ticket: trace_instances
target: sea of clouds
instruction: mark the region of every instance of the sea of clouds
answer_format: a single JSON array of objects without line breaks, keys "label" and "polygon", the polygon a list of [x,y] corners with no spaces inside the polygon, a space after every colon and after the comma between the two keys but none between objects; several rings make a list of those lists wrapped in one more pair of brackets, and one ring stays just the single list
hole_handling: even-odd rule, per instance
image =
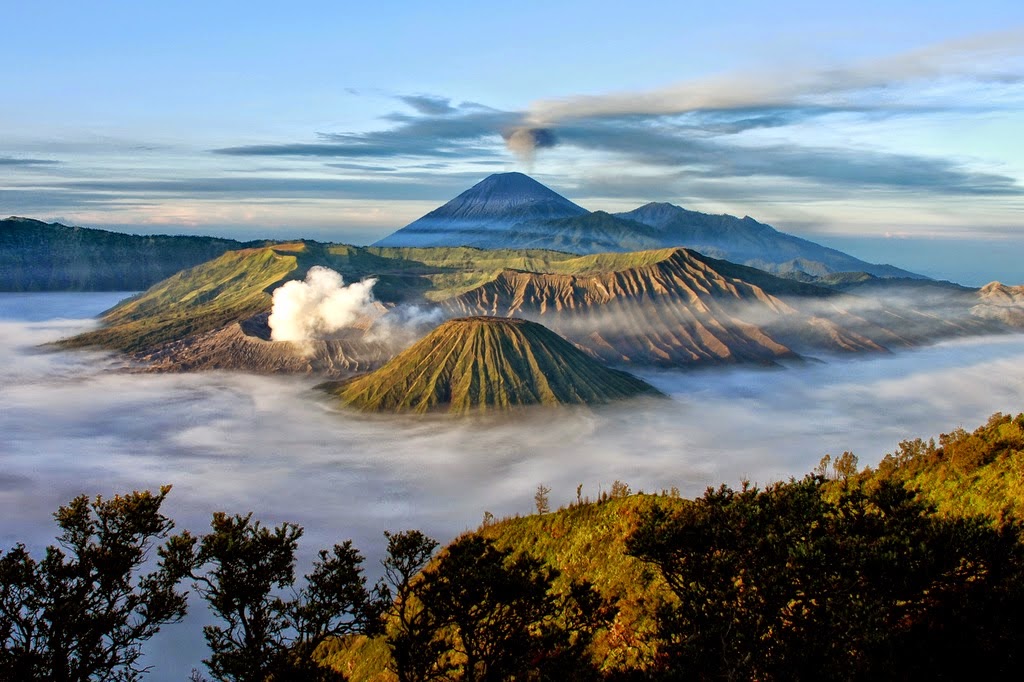
[{"label": "sea of clouds", "polygon": [[[738,369],[640,373],[672,399],[639,402],[595,410],[578,409],[525,413],[514,419],[385,418],[341,412],[314,390],[315,378],[215,373],[168,375],[127,373],[120,358],[99,352],[56,352],[39,346],[95,324],[88,318],[115,303],[122,294],[1,294],[0,299],[0,549],[22,541],[38,552],[55,534],[52,512],[77,494],[103,495],[173,484],[165,510],[181,527],[202,533],[213,511],[252,512],[265,523],[297,522],[307,529],[301,545],[304,563],[319,548],[350,537],[368,558],[367,568],[376,574],[384,545],[383,531],[418,528],[443,541],[478,525],[485,510],[499,516],[530,512],[537,484],[551,486],[554,507],[572,500],[578,483],[593,498],[617,479],[649,492],[677,486],[687,497],[700,494],[706,486],[749,479],[761,483],[804,474],[826,453],[856,452],[863,464],[874,464],[905,437],[931,437],[960,426],[972,429],[996,411],[1024,411],[1024,334],[962,340],[895,354],[825,359],[781,369]],[[206,653],[198,626],[205,617],[196,607],[187,624],[167,626],[148,648],[156,680],[182,680]]]}]

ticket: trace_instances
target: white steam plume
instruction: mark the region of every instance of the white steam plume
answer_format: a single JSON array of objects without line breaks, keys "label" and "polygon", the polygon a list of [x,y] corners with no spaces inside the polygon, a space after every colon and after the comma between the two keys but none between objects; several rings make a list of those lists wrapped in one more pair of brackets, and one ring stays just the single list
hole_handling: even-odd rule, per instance
[{"label": "white steam plume", "polygon": [[340,274],[328,268],[316,266],[309,270],[304,281],[290,281],[276,289],[273,294],[273,308],[268,320],[272,340],[302,342],[325,338],[341,329],[352,326],[361,320],[372,319],[382,314],[372,290],[377,280],[372,278],[346,285]]}]

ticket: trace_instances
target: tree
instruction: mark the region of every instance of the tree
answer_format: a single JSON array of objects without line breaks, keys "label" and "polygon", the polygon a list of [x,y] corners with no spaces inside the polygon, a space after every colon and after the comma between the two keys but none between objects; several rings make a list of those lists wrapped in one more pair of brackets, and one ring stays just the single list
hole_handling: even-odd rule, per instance
[{"label": "tree", "polygon": [[550,512],[549,495],[551,488],[542,484],[538,484],[534,499],[537,513],[542,515]]},{"label": "tree", "polygon": [[1019,665],[1024,638],[1021,588],[1022,556],[1017,527],[992,528],[990,519],[952,519],[939,517],[912,492],[885,480],[869,490],[851,479],[830,482],[818,475],[803,480],[735,491],[723,486],[675,512],[658,507],[646,514],[627,544],[627,552],[655,565],[678,600],[659,612],[659,639],[666,672],[679,677],[701,679],[940,679],[960,677],[965,660],[979,677],[1005,678]]},{"label": "tree", "polygon": [[[271,530],[252,519],[252,514],[230,516],[218,511],[211,522],[212,531],[195,544],[195,565],[207,570],[193,573],[194,586],[223,624],[206,626],[203,631],[212,653],[205,662],[215,679],[241,682],[265,680],[270,677],[293,680],[340,680],[340,675],[314,661],[314,650],[329,637],[376,632],[386,602],[380,595],[367,589],[361,566],[363,558],[348,542],[320,551],[302,589],[295,591],[295,553],[302,528],[286,522]],[[292,590],[291,598],[282,597],[285,589]]]},{"label": "tree", "polygon": [[392,608],[391,612],[395,621],[388,637],[388,644],[392,653],[394,671],[401,682],[418,682],[435,678],[436,661],[441,657],[446,646],[436,635],[437,626],[430,612],[424,610],[414,593],[414,580],[431,559],[438,545],[436,541],[419,531],[411,530],[395,534],[385,533],[388,543],[386,558],[382,562],[385,572],[385,579],[391,588]]},{"label": "tree", "polygon": [[615,615],[587,583],[570,584],[568,594],[558,595],[552,588],[558,572],[534,558],[499,549],[490,540],[473,534],[457,540],[411,584],[408,599],[416,601],[416,610],[408,628],[398,628],[388,636],[402,680],[453,679],[473,681],[531,678],[548,679],[572,679],[591,676],[594,671],[584,653],[596,629]]},{"label": "tree", "polygon": [[[180,621],[186,613],[186,595],[175,588],[191,569],[189,546],[186,536],[169,536],[175,524],[159,511],[171,487],[164,485],[156,495],[146,490],[108,499],[79,496],[54,514],[61,531],[57,546],[49,546],[42,561],[35,561],[21,543],[0,557],[0,637],[4,642],[0,658],[0,679],[78,681],[95,679],[136,680],[149,669],[138,666],[142,643],[154,636],[163,624]],[[150,560],[155,547],[156,561],[151,572],[140,575],[140,568]]]}]

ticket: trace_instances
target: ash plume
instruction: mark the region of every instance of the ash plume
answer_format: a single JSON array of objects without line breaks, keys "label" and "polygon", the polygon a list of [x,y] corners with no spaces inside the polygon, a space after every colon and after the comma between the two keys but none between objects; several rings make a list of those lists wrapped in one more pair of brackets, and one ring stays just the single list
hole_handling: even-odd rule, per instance
[{"label": "ash plume", "polygon": [[507,148],[511,151],[522,161],[528,165],[532,165],[537,150],[556,146],[557,140],[553,131],[549,128],[535,127],[519,127],[507,130],[502,133]]}]

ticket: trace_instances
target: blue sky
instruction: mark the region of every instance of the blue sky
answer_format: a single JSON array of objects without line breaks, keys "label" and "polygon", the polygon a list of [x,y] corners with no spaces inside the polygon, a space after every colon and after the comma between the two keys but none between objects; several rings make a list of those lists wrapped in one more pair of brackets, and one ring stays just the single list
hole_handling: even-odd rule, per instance
[{"label": "blue sky", "polygon": [[494,171],[523,170],[590,209],[626,210],[651,200],[670,201],[696,210],[748,214],[782,229],[869,258],[968,283],[1024,278],[1024,7],[1019,2],[829,3],[530,2],[490,4],[464,2],[294,3],[29,3],[0,2],[5,31],[0,46],[0,213],[135,231],[316,238],[365,244],[405,224]]}]

